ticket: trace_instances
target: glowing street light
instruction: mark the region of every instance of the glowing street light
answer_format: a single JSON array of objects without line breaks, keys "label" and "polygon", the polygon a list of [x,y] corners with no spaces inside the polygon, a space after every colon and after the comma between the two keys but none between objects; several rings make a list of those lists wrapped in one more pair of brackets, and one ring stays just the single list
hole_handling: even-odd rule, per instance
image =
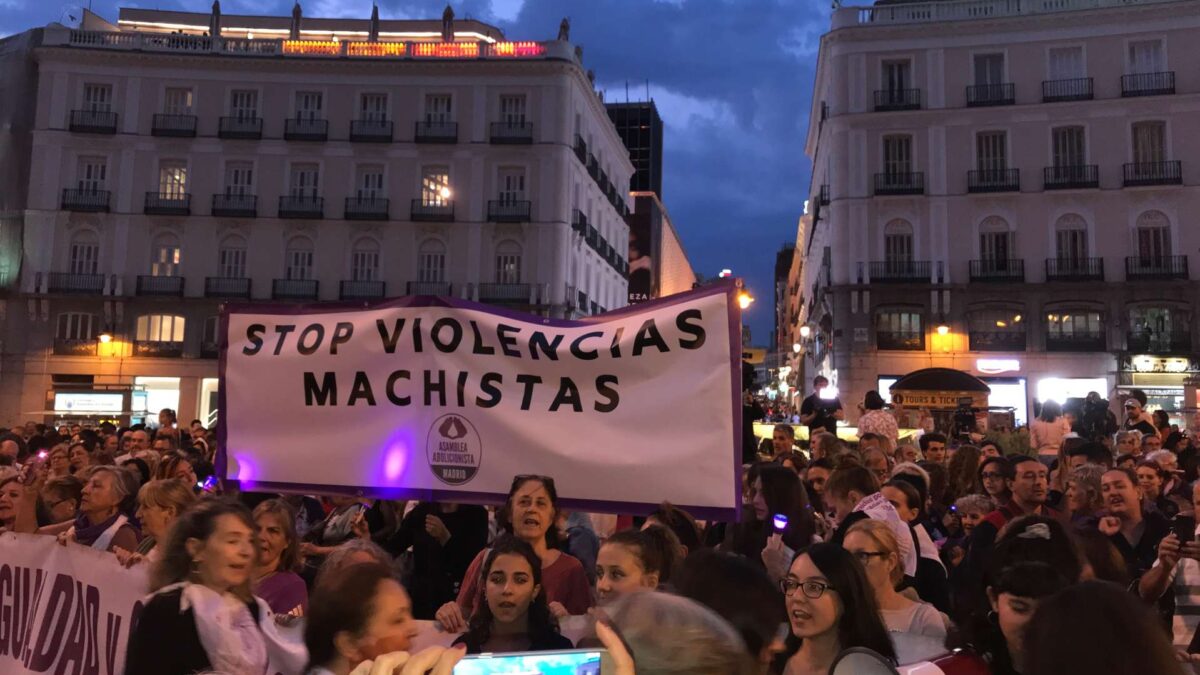
[{"label": "glowing street light", "polygon": [[795,343],[792,345],[792,349],[794,353],[799,354],[802,350],[802,345],[799,343]]},{"label": "glowing street light", "polygon": [[99,333],[98,338],[99,342],[103,344],[107,344],[112,341],[113,337],[109,332],[106,331]]},{"label": "glowing street light", "polygon": [[743,310],[748,309],[755,300],[747,291],[740,291],[737,296],[738,305]]},{"label": "glowing street light", "polygon": [[811,327],[807,325],[802,325],[799,330],[799,333],[802,338],[808,338],[811,334]]},{"label": "glowing street light", "polygon": [[441,186],[439,189],[438,194],[441,199],[446,200],[450,199],[452,195],[451,189],[447,186]]},{"label": "glowing street light", "polygon": [[946,324],[942,324],[937,326],[936,330],[937,330],[938,335],[943,336],[947,335],[950,330],[949,326],[945,325]]}]

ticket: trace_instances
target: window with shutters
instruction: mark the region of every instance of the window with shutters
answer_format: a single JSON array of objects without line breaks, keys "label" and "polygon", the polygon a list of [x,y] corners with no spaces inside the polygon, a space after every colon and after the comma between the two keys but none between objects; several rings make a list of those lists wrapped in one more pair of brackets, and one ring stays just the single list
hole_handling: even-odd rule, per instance
[{"label": "window with shutters", "polygon": [[95,339],[96,317],[91,313],[67,312],[58,315],[55,338],[61,340],[91,341]]},{"label": "window with shutters", "polygon": [[69,270],[71,274],[98,274],[99,244],[96,234],[89,230],[82,230],[75,233],[72,237],[69,250]]},{"label": "window with shutters", "polygon": [[384,197],[384,166],[371,164],[358,166],[356,172],[356,195],[359,200],[369,200],[380,199]]},{"label": "window with shutters", "polygon": [[995,174],[1008,168],[1007,162],[1006,131],[985,131],[977,133],[976,144],[977,169],[992,180],[996,180]]},{"label": "window with shutters", "polygon": [[254,174],[253,163],[244,161],[231,161],[225,163],[224,182],[224,191],[227,196],[245,196],[254,194],[253,182]]},{"label": "window with shutters", "polygon": [[924,334],[922,318],[919,312],[902,310],[886,310],[879,312],[876,316],[876,337],[878,349],[906,350],[924,350]]},{"label": "window with shutters", "polygon": [[106,84],[88,83],[84,85],[84,109],[91,112],[112,112],[113,92],[112,85]]},{"label": "window with shutters", "polygon": [[449,184],[448,166],[427,166],[422,169],[421,202],[422,206],[444,206],[449,204],[452,196]]},{"label": "window with shutters", "polygon": [[187,191],[187,163],[181,160],[159,160],[159,177],[158,190],[161,197],[172,199],[182,199]]},{"label": "window with shutters", "polygon": [[295,112],[297,120],[317,120],[323,118],[323,93],[314,91],[298,91],[295,96],[296,109]]},{"label": "window with shutters", "polygon": [[1158,163],[1167,161],[1165,135],[1166,137],[1166,126],[1164,121],[1144,121],[1132,124],[1132,137],[1133,145],[1132,150],[1134,163]]},{"label": "window with shutters", "polygon": [[1067,270],[1079,269],[1088,257],[1088,239],[1086,222],[1082,217],[1076,214],[1067,214],[1060,217],[1055,223],[1056,249],[1056,258],[1060,267]]},{"label": "window with shutters", "polygon": [[1087,158],[1084,126],[1067,126],[1052,129],[1052,144],[1053,162],[1055,167],[1079,167],[1087,164]]},{"label": "window with shutters", "polygon": [[218,277],[239,279],[247,277],[246,266],[247,253],[245,240],[239,236],[231,236],[222,240],[218,253]]},{"label": "window with shutters", "polygon": [[136,341],[141,342],[159,342],[180,343],[184,342],[185,324],[185,318],[177,315],[144,315],[137,318],[136,333]]},{"label": "window with shutters", "polygon": [[502,167],[499,171],[499,199],[501,203],[506,205],[525,200],[525,169],[518,167]]},{"label": "window with shutters", "polygon": [[1004,53],[990,53],[988,54],[976,54],[973,61],[974,67],[975,85],[998,85],[1004,83]]},{"label": "window with shutters", "polygon": [[883,140],[884,172],[889,175],[904,175],[912,172],[912,136],[885,136]]},{"label": "window with shutters", "polygon": [[1008,260],[1014,257],[1013,246],[1013,234],[1010,230],[1007,222],[1001,218],[993,216],[985,219],[980,226],[980,258],[985,264],[985,269],[991,270],[1006,269]]},{"label": "window with shutters", "polygon": [[1165,259],[1171,255],[1170,223],[1165,214],[1159,211],[1147,211],[1139,216],[1136,223],[1136,241],[1138,256],[1143,265],[1150,266],[1159,266],[1165,264]]},{"label": "window with shutters", "polygon": [[437,240],[430,239],[423,242],[420,246],[418,254],[418,281],[425,283],[444,283],[446,259],[444,244]]},{"label": "window with shutters", "polygon": [[504,241],[497,246],[496,255],[496,271],[495,282],[501,284],[516,284],[521,283],[521,274],[522,252],[521,247],[518,243],[511,241]]},{"label": "window with shutters", "polygon": [[425,120],[427,123],[436,124],[448,123],[453,121],[452,114],[452,97],[448,94],[427,94],[425,98]]},{"label": "window with shutters", "polygon": [[501,120],[505,125],[519,127],[524,125],[526,121],[526,95],[504,95],[500,97],[500,106]]},{"label": "window with shutters", "polygon": [[163,113],[170,115],[188,115],[192,114],[193,108],[193,93],[191,88],[182,88],[170,87],[165,90]]},{"label": "window with shutters", "polygon": [[289,183],[289,195],[294,198],[306,198],[310,199],[318,197],[319,169],[317,164],[305,163],[291,164]]},{"label": "window with shutters", "polygon": [[258,117],[258,92],[255,90],[233,90],[231,93],[230,104],[230,116],[240,120],[254,119]]},{"label": "window with shutters", "polygon": [[351,280],[356,281],[377,281],[380,275],[379,270],[380,261],[379,246],[373,239],[363,238],[356,242],[351,253]]},{"label": "window with shutters", "polygon": [[1065,46],[1063,47],[1053,47],[1048,50],[1048,80],[1065,80],[1082,78],[1086,76],[1083,46]]},{"label": "window with shutters", "polygon": [[172,234],[156,238],[153,250],[153,258],[151,266],[151,275],[158,277],[174,277],[179,275],[179,267],[181,259],[181,250],[177,239]]},{"label": "window with shutters", "polygon": [[83,192],[94,192],[106,189],[106,158],[102,157],[87,156],[78,158],[77,171],[77,189]]},{"label": "window with shutters", "polygon": [[385,122],[388,118],[387,110],[388,102],[388,98],[386,93],[365,93],[360,96],[360,119],[372,122]]},{"label": "window with shutters", "polygon": [[912,88],[911,75],[911,63],[907,60],[901,61],[883,61],[882,66],[882,89],[893,94],[893,100],[899,97],[903,91]]},{"label": "window with shutters", "polygon": [[309,280],[313,278],[313,268],[314,254],[312,241],[305,237],[296,237],[289,241],[285,253],[286,279],[291,280]]},{"label": "window with shutters", "polygon": [[1137,40],[1128,43],[1127,67],[1129,74],[1142,74],[1162,72],[1166,70],[1166,59],[1164,46],[1162,40]]}]

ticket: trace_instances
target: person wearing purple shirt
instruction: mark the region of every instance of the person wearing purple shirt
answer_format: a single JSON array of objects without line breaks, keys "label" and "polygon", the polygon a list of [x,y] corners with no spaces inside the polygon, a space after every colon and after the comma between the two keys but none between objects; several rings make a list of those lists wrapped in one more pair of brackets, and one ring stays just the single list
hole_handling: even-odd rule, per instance
[{"label": "person wearing purple shirt", "polygon": [[258,565],[253,585],[253,593],[264,600],[274,613],[283,615],[302,616],[307,608],[307,590],[303,579],[294,571],[299,565],[299,543],[295,528],[295,514],[288,504],[277,498],[260,503],[253,511],[260,546]]}]

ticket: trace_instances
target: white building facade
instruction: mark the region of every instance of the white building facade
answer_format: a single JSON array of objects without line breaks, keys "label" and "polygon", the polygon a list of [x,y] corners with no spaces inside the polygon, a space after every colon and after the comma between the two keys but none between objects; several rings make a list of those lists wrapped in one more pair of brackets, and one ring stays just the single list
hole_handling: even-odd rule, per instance
[{"label": "white building facade", "polygon": [[1193,2],[1161,0],[1066,0],[1050,3],[951,0],[835,9],[831,31],[822,37],[806,151],[813,164],[809,226],[798,246],[804,258],[796,325],[810,328],[803,345],[808,377],[823,372],[836,384],[848,411],[872,388],[885,395],[893,379],[923,367],[949,367],[977,374],[992,386],[991,404],[1016,408],[1019,422],[1031,418],[1035,401],[1081,397],[1091,390],[1113,399],[1133,386],[1148,391],[1152,406],[1178,411],[1194,405],[1194,384],[1200,368],[1200,340],[1194,338],[1200,306],[1200,229],[1194,220],[1200,206],[1200,19]]},{"label": "white building facade", "polygon": [[369,300],[404,295],[455,296],[561,318],[591,314],[626,305],[628,183],[633,168],[573,45],[566,41],[512,42],[484,23],[453,22],[449,41],[440,22],[222,17],[220,37],[210,34],[210,15],[125,9],[115,26],[89,14],[80,30],[48,25],[34,54],[38,72],[19,292],[8,300],[0,385],[0,420],[14,422],[53,409],[58,392],[141,392],[150,410],[172,402],[183,420],[214,415],[217,383],[217,314],[226,300],[290,303]]}]

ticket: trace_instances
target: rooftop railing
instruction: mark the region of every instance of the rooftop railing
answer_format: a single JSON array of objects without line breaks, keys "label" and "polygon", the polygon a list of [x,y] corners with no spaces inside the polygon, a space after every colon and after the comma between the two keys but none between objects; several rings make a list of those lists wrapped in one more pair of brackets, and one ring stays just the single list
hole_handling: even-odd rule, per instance
[{"label": "rooftop railing", "polygon": [[1015,16],[1048,14],[1064,12],[1168,3],[1184,4],[1187,0],[945,0],[936,2],[923,2],[901,3],[866,7],[858,6],[842,7],[833,12],[832,29],[857,26],[926,23],[972,20],[984,20]]}]

